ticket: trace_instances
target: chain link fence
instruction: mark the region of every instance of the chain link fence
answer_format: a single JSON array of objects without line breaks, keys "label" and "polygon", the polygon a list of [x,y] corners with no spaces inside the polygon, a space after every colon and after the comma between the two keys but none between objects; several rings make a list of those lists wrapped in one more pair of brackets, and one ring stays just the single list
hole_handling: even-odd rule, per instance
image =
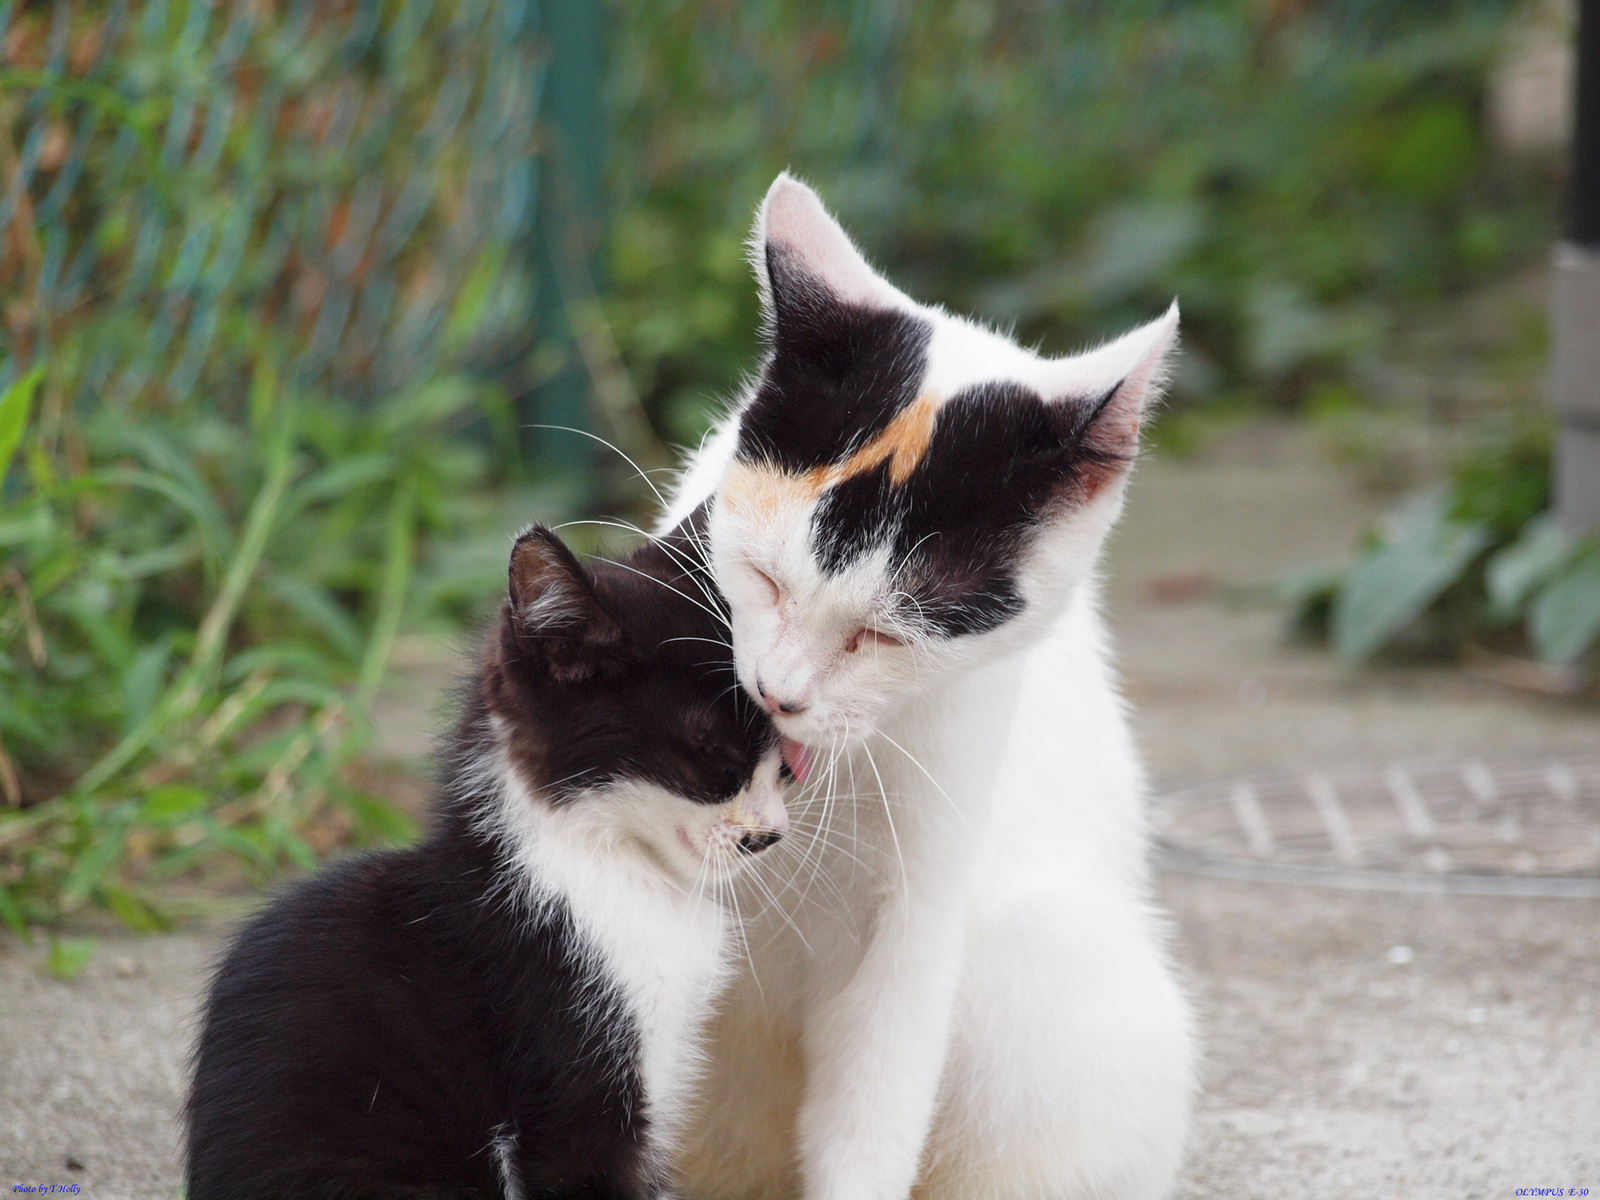
[{"label": "chain link fence", "polygon": [[0,292],[6,355],[0,387],[37,361],[49,360],[54,390],[78,404],[182,401],[200,393],[226,403],[243,396],[247,367],[262,354],[275,355],[282,378],[302,392],[381,395],[465,362],[500,361],[532,344],[532,244],[538,213],[541,86],[549,56],[536,0],[59,0],[0,2]]},{"label": "chain link fence", "polygon": [[374,706],[402,631],[460,629],[503,589],[506,547],[495,494],[516,441],[511,401],[583,421],[595,356],[578,345],[594,303],[583,255],[593,248],[597,189],[571,186],[579,167],[597,173],[599,141],[574,125],[599,111],[599,10],[587,0],[433,0],[0,0],[0,921],[23,937],[86,904],[104,907],[134,929],[160,928],[174,909],[164,887],[269,876],[350,843],[403,840],[415,831],[389,795],[373,744]]}]

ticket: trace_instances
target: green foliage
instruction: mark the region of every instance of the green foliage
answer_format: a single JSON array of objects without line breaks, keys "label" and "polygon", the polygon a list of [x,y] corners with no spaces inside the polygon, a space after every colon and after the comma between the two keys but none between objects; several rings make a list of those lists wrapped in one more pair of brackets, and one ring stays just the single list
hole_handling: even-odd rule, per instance
[{"label": "green foliage", "polygon": [[1405,514],[1394,533],[1351,568],[1338,587],[1331,613],[1331,639],[1338,652],[1348,660],[1363,660],[1433,604],[1487,545],[1491,536],[1483,526],[1447,519],[1440,504],[1430,497],[1413,511]]},{"label": "green foliage", "polygon": [[1550,505],[1551,459],[1549,429],[1540,421],[1524,421],[1506,429],[1497,429],[1455,468],[1451,492],[1451,519],[1485,525],[1501,540],[1519,533]]},{"label": "green foliage", "polygon": [[0,913],[14,928],[53,921],[89,903],[107,909],[133,929],[159,928],[166,920],[151,885],[225,860],[255,879],[286,865],[308,866],[332,844],[407,836],[406,822],[358,785],[347,769],[369,736],[367,713],[402,621],[460,620],[462,594],[438,587],[431,545],[443,534],[459,535],[473,517],[469,494],[485,482],[486,451],[449,433],[482,408],[482,389],[444,377],[398,396],[377,412],[327,397],[255,396],[252,429],[195,408],[181,420],[153,412],[136,425],[110,407],[93,408],[78,425],[50,403],[21,439],[26,470],[15,471],[0,511],[0,537],[8,565],[0,582],[0,642],[18,653],[0,653],[0,735],[18,793],[0,811]]},{"label": "green foliage", "polygon": [[685,441],[699,434],[708,397],[731,390],[754,357],[755,299],[742,254],[751,209],[777,170],[787,166],[817,185],[873,259],[916,296],[980,314],[1060,353],[1157,313],[1177,294],[1183,303],[1185,355],[1175,387],[1180,400],[1288,401],[1358,380],[1357,369],[1402,354],[1404,333],[1461,291],[1538,261],[1554,233],[1555,159],[1497,154],[1481,134],[1488,64],[1501,36],[1511,0],[1425,2],[1032,4],[1013,0],[938,0],[916,5],[778,0],[732,6],[683,0],[619,0],[611,91],[621,146],[612,166],[616,201],[608,303],[624,354],[663,429]]},{"label": "green foliage", "polygon": [[[364,0],[355,6],[215,6],[195,0],[0,0],[0,574],[0,920],[20,935],[94,907],[141,931],[169,921],[169,880],[263,879],[284,866],[308,867],[332,846],[412,836],[409,820],[359,783],[373,700],[402,627],[459,622],[492,596],[504,572],[461,569],[495,466],[514,438],[510,404],[485,371],[531,348],[530,237],[540,55],[522,4],[497,0]],[[52,968],[71,975],[85,958],[64,939],[53,946]]]},{"label": "green foliage", "polygon": [[[0,0],[0,760],[0,920],[20,935],[92,906],[139,930],[165,924],[167,881],[305,867],[331,845],[409,837],[409,822],[359,783],[371,703],[401,629],[462,621],[502,584],[505,542],[467,531],[508,521],[483,494],[516,422],[491,376],[516,389],[550,369],[529,325],[541,46],[531,6],[508,0],[362,0],[352,6],[200,4],[199,0]],[[1478,132],[1486,66],[1510,1],[1040,5],[1011,0],[934,0],[924,4],[616,0],[609,90],[616,136],[604,311],[658,429],[685,443],[705,430],[707,397],[731,389],[753,360],[756,309],[742,246],[752,206],[781,166],[816,181],[871,254],[913,293],[998,320],[1058,350],[1118,329],[1183,297],[1187,350],[1179,394],[1229,403],[1349,388],[1356,367],[1390,353],[1407,317],[1541,254],[1551,229],[1551,164],[1494,156]],[[1381,643],[1418,613],[1527,624],[1540,651],[1559,659],[1592,642],[1591,552],[1527,525],[1545,503],[1518,459],[1464,475],[1431,526],[1410,529],[1432,573],[1403,579],[1410,554],[1392,554],[1333,616],[1353,646]],[[65,975],[88,959],[56,941]],[[1306,590],[1328,615],[1337,584]]]},{"label": "green foliage", "polygon": [[69,981],[77,977],[92,959],[99,946],[99,939],[84,937],[61,937],[51,939],[49,952],[46,965],[51,974],[60,979]]},{"label": "green foliage", "polygon": [[1567,569],[1558,572],[1534,599],[1529,616],[1529,631],[1533,644],[1543,658],[1558,665],[1566,665],[1575,661],[1600,639],[1600,548],[1592,544],[1583,551],[1575,554]]},{"label": "green foliage", "polygon": [[1285,584],[1284,592],[1302,628],[1327,637],[1339,654],[1351,661],[1364,661],[1386,646],[1419,641],[1450,648],[1521,640],[1547,664],[1569,668],[1600,647],[1600,539],[1573,537],[1548,516],[1549,430],[1536,424],[1493,440],[1461,462],[1444,493],[1425,495],[1395,516],[1353,564],[1341,570],[1309,573]]},{"label": "green foliage", "polygon": [[38,366],[0,391],[0,483],[4,480],[27,424],[34,394],[44,375],[43,366]]},{"label": "green foliage", "polygon": [[239,403],[264,340],[297,390],[381,397],[415,384],[441,364],[527,340],[530,305],[528,255],[540,46],[522,31],[526,6],[494,0],[368,0],[335,9],[300,5],[218,6],[198,0],[0,0],[0,170],[10,191],[0,201],[0,317],[16,366],[49,359],[55,385],[72,402],[129,406],[208,394],[222,409]]}]

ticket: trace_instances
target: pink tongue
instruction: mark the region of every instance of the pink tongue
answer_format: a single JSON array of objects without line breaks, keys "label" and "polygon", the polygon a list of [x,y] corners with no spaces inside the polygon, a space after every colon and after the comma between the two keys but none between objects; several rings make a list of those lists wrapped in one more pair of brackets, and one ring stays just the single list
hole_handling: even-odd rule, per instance
[{"label": "pink tongue", "polygon": [[785,737],[780,739],[780,747],[783,759],[798,783],[805,784],[813,766],[812,752],[809,748],[791,739]]}]

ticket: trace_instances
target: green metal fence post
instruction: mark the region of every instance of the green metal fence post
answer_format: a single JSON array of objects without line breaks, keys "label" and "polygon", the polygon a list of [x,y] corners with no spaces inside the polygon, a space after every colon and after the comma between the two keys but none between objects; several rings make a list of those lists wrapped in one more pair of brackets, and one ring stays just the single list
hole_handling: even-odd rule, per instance
[{"label": "green metal fence post", "polygon": [[1557,512],[1563,524],[1573,531],[1600,529],[1600,0],[1581,0],[1577,48],[1578,70],[1567,240],[1556,247],[1553,316],[1552,399],[1561,421],[1556,448],[1555,492]]},{"label": "green metal fence post", "polygon": [[[535,392],[522,404],[523,423],[590,429],[590,381],[578,352],[569,315],[570,279],[574,270],[594,276],[603,223],[601,199],[605,141],[600,99],[602,72],[603,16],[599,0],[557,0],[544,6],[544,35],[549,56],[541,106],[543,161],[540,177],[535,243],[535,316],[544,369]],[[548,468],[581,462],[584,494],[577,498],[580,503],[592,496],[592,447],[584,438],[543,429],[528,429],[522,444],[536,466]]]}]

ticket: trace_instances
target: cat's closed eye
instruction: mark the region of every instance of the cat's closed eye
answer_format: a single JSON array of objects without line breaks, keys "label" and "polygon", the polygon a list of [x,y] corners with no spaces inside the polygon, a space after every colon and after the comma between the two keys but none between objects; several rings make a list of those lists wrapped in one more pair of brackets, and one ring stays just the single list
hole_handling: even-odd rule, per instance
[{"label": "cat's closed eye", "polygon": [[767,590],[770,602],[774,605],[780,604],[783,594],[782,589],[776,581],[764,571],[752,566],[750,570],[752,574]]},{"label": "cat's closed eye", "polygon": [[847,652],[854,653],[869,649],[900,647],[906,645],[902,640],[881,630],[868,627],[858,630],[852,635],[847,644]]}]

